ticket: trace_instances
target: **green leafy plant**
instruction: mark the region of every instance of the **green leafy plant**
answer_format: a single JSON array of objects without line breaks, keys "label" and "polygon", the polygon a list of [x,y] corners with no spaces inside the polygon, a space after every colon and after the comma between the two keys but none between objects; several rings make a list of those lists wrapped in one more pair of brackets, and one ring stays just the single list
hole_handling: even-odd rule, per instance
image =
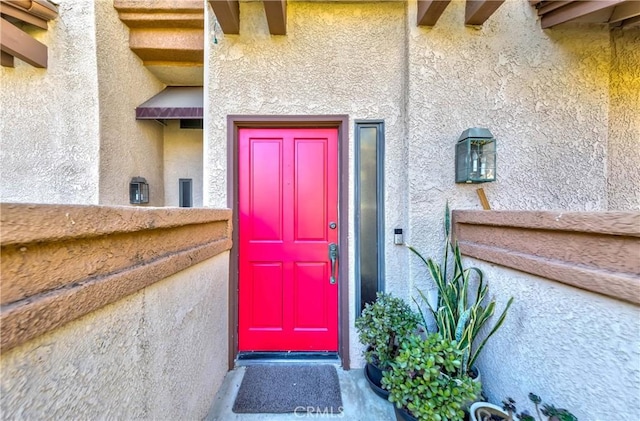
[{"label": "green leafy plant", "polygon": [[461,370],[463,353],[455,342],[444,338],[436,332],[424,339],[417,335],[412,335],[402,342],[401,350],[392,365],[392,369],[383,374],[382,384],[384,388],[390,391],[389,400],[399,408],[403,408],[420,421],[444,421],[463,420],[463,405],[477,397],[481,386]]},{"label": "green leafy plant", "polygon": [[[553,405],[545,404],[540,407],[542,400],[539,396],[529,392],[528,398],[534,403],[538,420],[543,421],[543,414],[547,419],[549,421],[578,421],[577,417],[575,416],[567,410],[562,408],[557,408]],[[514,399],[508,398],[503,403],[503,408],[508,414],[506,421],[514,421],[514,415],[517,412]],[[536,421],[536,419],[525,410],[521,413],[516,415],[519,421]]]},{"label": "green leafy plant", "polygon": [[[480,343],[474,348],[474,342],[479,336],[480,332],[494,314],[496,303],[494,299],[485,304],[488,294],[488,285],[484,282],[483,273],[479,268],[475,267],[464,268],[459,245],[451,240],[450,219],[450,211],[447,203],[445,210],[445,221],[444,226],[446,239],[443,262],[439,265],[432,258],[426,258],[412,246],[407,246],[425,265],[438,290],[438,298],[436,307],[432,307],[422,291],[418,289],[418,293],[435,320],[438,332],[445,338],[456,342],[459,349],[463,351],[463,369],[467,371],[474,367],[477,358],[489,339],[500,327],[504,322],[507,312],[513,301],[511,297],[493,327]],[[427,325],[427,320],[420,304],[414,300],[418,306],[425,329]],[[474,273],[477,278],[477,286],[475,292],[471,291],[471,279]]]},{"label": "green leafy plant", "polygon": [[383,292],[379,292],[375,302],[366,304],[360,317],[356,320],[355,325],[359,335],[360,342],[367,347],[364,352],[365,360],[384,369],[388,368],[398,353],[401,340],[417,329],[420,319],[417,313],[413,311],[405,301],[399,298]]}]

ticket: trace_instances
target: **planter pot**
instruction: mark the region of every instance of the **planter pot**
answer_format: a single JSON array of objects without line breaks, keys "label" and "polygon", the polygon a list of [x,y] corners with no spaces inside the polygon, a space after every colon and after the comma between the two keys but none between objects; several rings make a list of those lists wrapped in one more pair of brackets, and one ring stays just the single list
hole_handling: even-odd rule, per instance
[{"label": "planter pot", "polygon": [[413,417],[408,411],[403,408],[399,409],[394,404],[394,408],[397,421],[418,421],[417,418]]},{"label": "planter pot", "polygon": [[[410,414],[404,409],[398,409],[394,404],[394,409],[397,421],[419,421],[414,417]],[[466,411],[465,410],[464,417],[464,421],[471,421],[470,414]]]},{"label": "planter pot", "polygon": [[471,405],[470,412],[471,421],[502,421],[508,419],[508,414],[502,410],[502,408],[496,405],[486,402],[476,402]]},{"label": "planter pot", "polygon": [[371,389],[380,397],[386,400],[388,399],[389,391],[381,388],[382,370],[378,367],[369,363],[367,363],[364,369],[364,375]]},{"label": "planter pot", "polygon": [[480,370],[476,367],[472,367],[472,371],[476,374],[476,377],[472,377],[473,381],[477,382],[481,382],[481,374]]}]

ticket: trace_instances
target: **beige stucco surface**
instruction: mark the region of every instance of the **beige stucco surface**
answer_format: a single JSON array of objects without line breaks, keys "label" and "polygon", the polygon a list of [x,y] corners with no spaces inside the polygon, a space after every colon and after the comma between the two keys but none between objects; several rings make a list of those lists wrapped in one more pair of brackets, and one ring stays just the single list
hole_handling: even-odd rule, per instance
[{"label": "beige stucco surface", "polygon": [[152,121],[139,122],[135,120],[135,107],[163,89],[164,85],[143,66],[141,61],[128,47],[128,29],[120,20],[111,0],[60,0],[59,16],[50,22],[48,31],[26,27],[27,31],[48,46],[49,61],[47,69],[38,69],[16,59],[16,68],[0,67],[0,135],[2,139],[0,200],[10,202],[94,204],[129,204],[129,182],[133,176],[144,176],[150,184],[150,205],[164,206],[162,126]]},{"label": "beige stucco surface", "polygon": [[640,63],[640,30],[613,30],[611,36],[612,56],[610,78],[610,98],[608,160],[608,185],[609,193],[608,200],[609,210],[640,210],[640,110]]},{"label": "beige stucco surface", "polygon": [[203,129],[180,129],[180,125],[178,120],[167,121],[167,125],[164,129],[164,168],[165,206],[179,206],[179,178],[192,179],[193,207],[203,206],[202,191],[203,145]]},{"label": "beige stucco surface", "polygon": [[120,301],[102,308],[49,333],[2,354],[0,407],[5,419],[203,419],[227,370],[227,305],[228,251],[215,257],[176,274]]},{"label": "beige stucco surface", "polygon": [[503,326],[488,343],[480,358],[479,364],[484,382],[484,391],[492,402],[500,402],[509,395],[519,403],[518,410],[533,409],[527,397],[529,391],[538,394],[545,402],[569,409],[581,420],[597,421],[606,420],[636,421],[640,405],[640,338],[639,334],[640,307],[530,275],[469,259],[468,264],[478,266],[484,271],[492,294],[499,298],[497,308],[501,310],[509,296],[514,296],[514,302]]},{"label": "beige stucco surface", "polygon": [[[483,187],[493,209],[597,211],[631,206],[638,197],[637,169],[640,165],[634,146],[638,145],[637,124],[637,31],[612,36],[607,26],[572,24],[543,31],[532,7],[525,1],[507,0],[482,27],[464,27],[465,1],[453,0],[434,28],[415,26],[416,2],[368,3],[288,3],[286,37],[269,36],[263,10],[257,3],[241,3],[241,35],[217,34],[219,43],[205,45],[206,110],[204,142],[204,205],[227,205],[227,115],[348,114],[350,220],[342,227],[349,230],[350,294],[350,319],[353,327],[355,282],[353,271],[353,219],[354,177],[353,124],[355,119],[383,119],[385,123],[385,276],[386,290],[407,299],[420,287],[431,295],[431,286],[423,270],[406,248],[392,245],[392,228],[405,228],[405,239],[429,256],[440,257],[442,250],[442,220],[447,200],[452,208],[481,209],[475,188]],[[513,319],[526,309],[541,322],[535,328],[549,336],[565,335],[546,309],[585,306],[604,318],[620,318],[619,329],[627,322],[637,327],[637,311],[623,304],[519,273],[524,281],[513,290],[520,303]],[[595,406],[593,415],[580,408],[579,419],[603,419],[610,402],[637,403],[630,395],[638,391],[638,371],[631,370],[612,383],[628,389],[598,387],[601,403],[580,399],[580,393],[568,384],[578,366],[566,364],[551,354],[539,363],[536,373],[553,371],[567,391],[557,394],[552,382],[530,377],[532,390],[579,407]],[[497,181],[480,186],[454,184],[454,146],[463,129],[475,127],[488,127],[498,140]],[[617,354],[612,346],[596,340],[607,333],[604,323],[591,324],[599,330],[581,335],[594,319],[581,308],[574,313],[577,324],[568,326],[568,334],[578,345],[590,340],[589,353],[576,360],[586,365],[599,348],[608,350],[606,366],[617,374],[639,362],[637,353],[627,352],[623,362],[613,362]],[[504,329],[519,335],[516,349],[510,355],[510,365],[528,367],[528,362],[549,346],[531,329]],[[516,380],[500,374],[486,376],[493,399],[498,399]],[[351,365],[355,367],[362,365],[355,329],[350,330]],[[531,300],[544,291],[558,288],[562,292],[545,297],[541,306]],[[561,349],[570,348],[569,355],[581,354],[580,346],[565,340]],[[509,288],[495,288],[499,302],[505,302]],[[489,271],[489,277],[507,279],[503,272]],[[504,355],[506,350],[493,348],[492,359]],[[213,27],[213,17],[209,9],[207,23],[209,32]]]},{"label": "beige stucco surface", "polygon": [[[441,222],[446,200],[454,208],[481,208],[475,189],[483,187],[493,210],[559,210],[594,211],[607,209],[606,166],[608,130],[609,74],[610,49],[608,29],[596,26],[590,28],[576,27],[542,31],[528,2],[506,1],[480,29],[464,26],[464,1],[453,1],[434,28],[409,26],[409,110],[408,114],[410,199],[408,204],[411,223],[410,241],[432,255],[440,252]],[[468,127],[487,127],[497,139],[497,181],[480,185],[454,184],[454,146],[461,133]],[[408,14],[416,14],[413,3]]]},{"label": "beige stucco surface", "polygon": [[96,33],[93,3],[82,0],[61,0],[59,7],[59,17],[49,23],[49,30],[29,29],[28,33],[48,46],[48,69],[39,69],[16,59],[14,68],[0,66],[0,200],[9,202],[70,203],[97,204],[99,199],[98,189],[99,169],[99,108],[95,49]]},{"label": "beige stucco surface", "polygon": [[149,184],[150,194],[149,206],[164,206],[163,149],[163,126],[154,121],[135,121],[135,108],[162,90],[164,86],[155,76],[144,67],[141,60],[129,49],[129,30],[120,20],[111,0],[96,0],[95,5],[96,46],[98,85],[100,108],[100,163],[99,167],[100,179],[100,204],[113,205],[129,205],[129,183],[132,177],[143,176]]}]

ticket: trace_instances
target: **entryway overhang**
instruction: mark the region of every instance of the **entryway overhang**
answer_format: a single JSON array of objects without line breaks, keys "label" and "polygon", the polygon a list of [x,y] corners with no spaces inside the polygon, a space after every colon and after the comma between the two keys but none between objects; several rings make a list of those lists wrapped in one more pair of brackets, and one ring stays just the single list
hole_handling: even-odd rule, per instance
[{"label": "entryway overhang", "polygon": [[627,28],[640,26],[640,2],[636,0],[615,0],[581,1],[535,0],[530,0],[531,4],[536,7],[541,20],[541,26],[543,29],[552,28],[558,25],[569,22],[574,22],[608,24],[611,27],[620,27]]},{"label": "entryway overhang", "polygon": [[142,120],[150,119],[153,120],[176,119],[203,119],[203,87],[168,87],[145,102],[136,108],[136,120]]}]

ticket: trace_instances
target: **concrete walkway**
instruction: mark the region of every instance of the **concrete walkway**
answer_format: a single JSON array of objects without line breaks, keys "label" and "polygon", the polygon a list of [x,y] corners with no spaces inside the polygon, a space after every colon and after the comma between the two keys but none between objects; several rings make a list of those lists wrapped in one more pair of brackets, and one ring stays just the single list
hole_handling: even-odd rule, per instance
[{"label": "concrete walkway", "polygon": [[242,380],[246,367],[239,367],[227,373],[227,374],[214,401],[205,421],[278,421],[339,419],[353,421],[395,421],[393,405],[374,394],[363,375],[363,369],[358,369],[347,371],[337,368],[340,384],[344,409],[342,413],[336,414],[310,413],[266,414],[236,414],[232,412],[232,407]]}]

